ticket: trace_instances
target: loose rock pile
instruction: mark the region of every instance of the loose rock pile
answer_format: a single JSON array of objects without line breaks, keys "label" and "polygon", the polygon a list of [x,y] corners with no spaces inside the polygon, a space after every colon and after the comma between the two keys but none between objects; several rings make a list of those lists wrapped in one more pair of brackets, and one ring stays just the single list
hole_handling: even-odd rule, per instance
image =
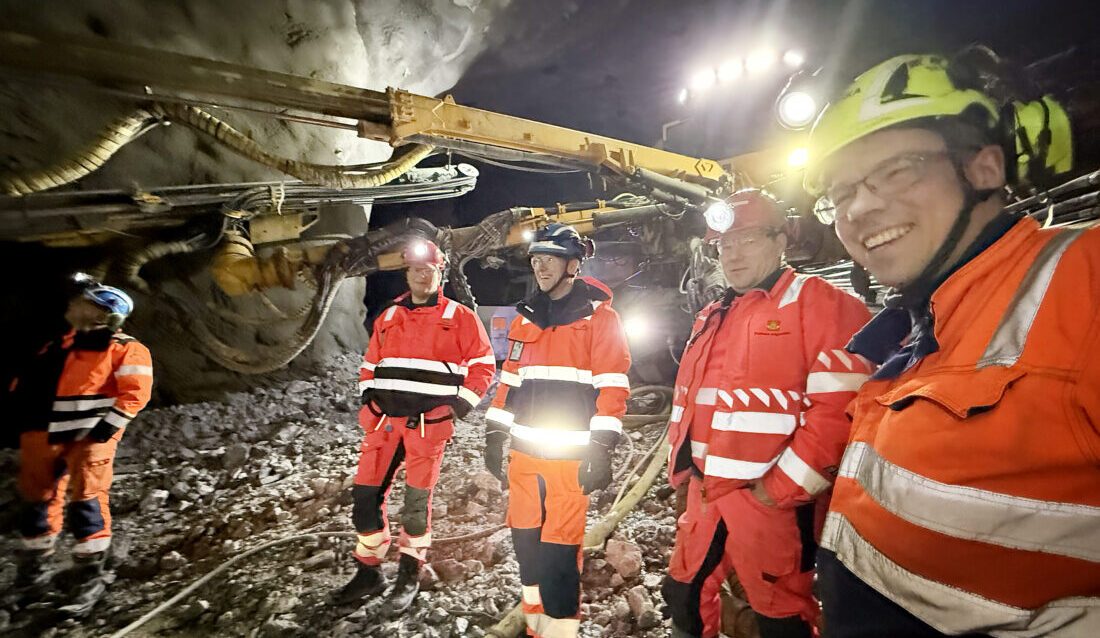
[{"label": "loose rock pile", "polygon": [[[347,355],[314,378],[227,395],[222,402],[199,403],[146,411],[128,430],[119,448],[112,498],[115,534],[110,563],[115,579],[106,598],[82,621],[60,620],[41,610],[0,609],[0,634],[74,638],[111,635],[238,554],[266,542],[309,532],[350,532],[351,489],[362,431],[356,420],[358,355]],[[285,542],[238,562],[129,636],[225,636],[229,637],[354,636],[426,638],[480,636],[519,601],[518,569],[504,520],[507,495],[481,465],[483,414],[477,410],[458,425],[444,462],[433,504],[433,536],[437,539],[422,577],[422,594],[403,619],[385,620],[382,599],[359,606],[334,606],[327,595],[352,577],[352,537],[313,537]],[[676,532],[670,488],[659,481],[636,510],[627,516],[603,550],[587,551],[583,579],[582,636],[668,636],[668,621],[661,618],[659,587]],[[16,454],[0,455],[0,524],[14,532]],[[660,424],[632,433],[633,446],[622,446],[618,463],[626,463],[630,447],[640,456],[660,436]],[[399,521],[403,486],[400,474],[389,502],[389,519]],[[591,519],[609,504],[613,492],[593,499]],[[0,541],[0,554],[10,557],[17,543],[11,533]],[[15,570],[9,559],[0,573],[0,589],[10,583]],[[392,555],[382,570],[393,579],[396,560]],[[71,538],[67,538],[58,555],[66,561]],[[446,541],[481,531],[477,538]]]}]

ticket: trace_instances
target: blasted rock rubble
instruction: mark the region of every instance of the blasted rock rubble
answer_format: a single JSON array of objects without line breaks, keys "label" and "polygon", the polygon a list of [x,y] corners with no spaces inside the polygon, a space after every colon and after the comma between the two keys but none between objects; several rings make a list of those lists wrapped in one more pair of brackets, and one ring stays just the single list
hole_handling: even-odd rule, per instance
[{"label": "blasted rock rubble", "polygon": [[[0,635],[31,635],[45,638],[109,636],[238,554],[267,541],[314,531],[350,531],[351,491],[361,431],[356,419],[358,400],[354,384],[361,356],[348,354],[312,378],[225,396],[225,400],[148,410],[133,424],[120,445],[112,494],[115,533],[111,562],[115,578],[107,596],[86,619],[27,629],[13,607],[0,611]],[[519,601],[518,569],[507,528],[475,540],[439,544],[432,549],[417,602],[403,618],[387,620],[380,599],[361,606],[335,606],[327,600],[330,592],[350,579],[354,569],[351,538],[304,539],[285,543],[240,561],[129,636],[217,636],[270,638],[296,636],[436,638],[480,636]],[[661,617],[659,586],[675,535],[672,490],[661,480],[617,528],[605,550],[587,551],[585,559],[582,636],[668,636],[670,624]],[[482,411],[460,423],[444,461],[433,505],[433,536],[440,540],[503,525],[506,499],[495,480],[481,469]],[[4,527],[14,530],[15,454],[2,456]],[[659,425],[633,432],[634,446],[622,445],[617,462],[623,464],[631,446],[641,455],[659,435]],[[398,480],[390,499],[390,519],[399,519],[403,481]],[[610,491],[593,501],[590,521],[607,508],[614,494]],[[394,579],[396,548],[392,548],[383,570]],[[11,533],[1,541],[0,550],[10,557],[15,541]],[[9,584],[15,570],[9,563],[0,576],[0,587]]]}]

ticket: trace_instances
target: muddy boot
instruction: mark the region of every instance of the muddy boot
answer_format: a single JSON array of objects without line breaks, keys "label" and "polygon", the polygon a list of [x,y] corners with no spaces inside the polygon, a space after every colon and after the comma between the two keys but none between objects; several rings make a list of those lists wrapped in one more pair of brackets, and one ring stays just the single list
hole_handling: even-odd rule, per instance
[{"label": "muddy boot", "polygon": [[59,612],[69,616],[78,617],[83,616],[90,612],[103,596],[106,590],[106,584],[103,573],[106,552],[99,552],[94,554],[73,557],[74,563],[73,577],[77,585],[67,604],[58,608]]},{"label": "muddy boot", "polygon": [[352,580],[339,590],[334,593],[333,600],[338,605],[348,604],[359,601],[371,595],[379,594],[385,589],[386,583],[379,566],[359,563],[357,571]]},{"label": "muddy boot", "polygon": [[419,591],[420,561],[410,555],[402,553],[399,560],[398,576],[393,589],[387,599],[387,609],[391,617],[401,614],[411,606]]},{"label": "muddy boot", "polygon": [[15,578],[9,590],[4,594],[5,603],[18,602],[21,606],[38,601],[48,593],[54,573],[52,557],[53,549],[48,550],[19,550],[15,552],[16,573]]}]

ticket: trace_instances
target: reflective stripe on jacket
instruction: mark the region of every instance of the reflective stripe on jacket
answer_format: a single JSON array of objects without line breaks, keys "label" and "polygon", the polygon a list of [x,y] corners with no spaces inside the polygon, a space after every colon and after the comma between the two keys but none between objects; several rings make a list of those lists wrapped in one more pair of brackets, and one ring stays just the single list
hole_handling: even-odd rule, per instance
[{"label": "reflective stripe on jacket", "polygon": [[631,361],[620,317],[611,307],[611,292],[593,278],[579,278],[565,303],[576,304],[578,318],[563,325],[552,325],[542,328],[522,314],[513,320],[509,334],[509,347],[501,372],[501,382],[492,406],[486,414],[489,431],[510,431],[512,448],[538,458],[561,459],[583,459],[592,433],[605,431],[616,440],[621,431],[629,390],[628,372]]},{"label": "reflective stripe on jacket", "polygon": [[830,487],[850,430],[844,408],[871,371],[868,361],[843,350],[850,337],[871,317],[863,302],[818,278],[797,274],[788,267],[768,291],[756,290],[709,305],[700,312],[677,374],[671,423],[670,483],[680,484],[692,470],[703,474],[708,497],[716,498],[759,480],[781,508],[807,502]]},{"label": "reflective stripe on jacket", "polygon": [[[439,290],[431,305],[413,306],[409,292],[401,296],[377,318],[359,375],[359,389],[365,400],[370,400],[380,413],[395,417],[404,417],[425,413],[437,407],[463,401],[473,407],[480,401],[492,380],[496,362],[483,324],[471,309],[446,297]],[[364,408],[360,417],[362,426],[366,427],[381,417]]]},{"label": "reflective stripe on jacket", "polygon": [[1100,230],[1042,230],[1026,217],[995,243],[946,280],[930,299],[939,349],[893,379],[873,380],[864,385],[850,409],[853,420],[852,441],[845,454],[822,541],[857,577],[939,631],[951,634],[975,633],[999,636],[1100,636],[1100,254]]},{"label": "reflective stripe on jacket", "polygon": [[62,339],[61,347],[68,350],[63,368],[57,382],[56,393],[45,429],[49,432],[49,443],[58,443],[82,438],[102,420],[117,428],[124,428],[149,402],[153,380],[153,370],[150,351],[133,337],[118,333],[104,339],[105,349],[85,349],[73,345],[75,332],[71,332]]}]

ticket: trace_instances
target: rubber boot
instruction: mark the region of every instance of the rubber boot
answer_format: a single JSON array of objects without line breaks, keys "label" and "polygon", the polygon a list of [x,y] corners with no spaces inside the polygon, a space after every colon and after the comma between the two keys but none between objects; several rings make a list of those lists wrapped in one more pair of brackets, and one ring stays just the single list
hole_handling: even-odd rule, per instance
[{"label": "rubber boot", "polygon": [[16,573],[15,578],[10,588],[3,597],[5,604],[17,602],[21,605],[33,603],[43,598],[49,591],[54,573],[52,557],[53,549],[47,550],[19,550],[15,552]]},{"label": "rubber boot", "polygon": [[411,606],[419,591],[420,582],[420,561],[415,557],[402,553],[399,560],[398,576],[393,589],[387,599],[387,611],[392,617],[401,614]]},{"label": "rubber boot", "polygon": [[83,616],[90,612],[103,596],[106,591],[106,584],[103,573],[106,551],[83,556],[74,556],[74,579],[77,584],[75,591],[66,605],[59,607],[58,611],[64,614],[75,617]]},{"label": "rubber boot", "polygon": [[334,594],[334,602],[339,605],[348,604],[362,600],[368,596],[380,593],[385,589],[386,583],[379,566],[362,564],[357,561],[358,569],[352,580]]}]

